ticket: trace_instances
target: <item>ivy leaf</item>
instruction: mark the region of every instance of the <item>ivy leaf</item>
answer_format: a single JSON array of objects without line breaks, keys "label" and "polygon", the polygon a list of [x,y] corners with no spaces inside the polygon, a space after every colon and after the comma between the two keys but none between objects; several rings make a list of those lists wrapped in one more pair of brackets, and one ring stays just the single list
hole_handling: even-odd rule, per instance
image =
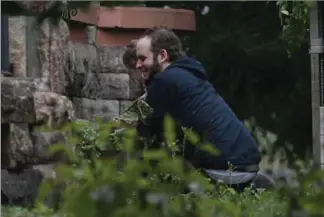
[{"label": "ivy leaf", "polygon": [[280,12],[285,15],[289,16],[291,14],[286,10],[281,10]]}]

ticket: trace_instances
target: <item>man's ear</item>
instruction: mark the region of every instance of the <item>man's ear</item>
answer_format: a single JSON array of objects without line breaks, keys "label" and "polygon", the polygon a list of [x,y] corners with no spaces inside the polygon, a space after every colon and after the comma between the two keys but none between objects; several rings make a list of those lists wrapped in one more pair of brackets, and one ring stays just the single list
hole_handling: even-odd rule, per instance
[{"label": "man's ear", "polygon": [[161,63],[166,62],[170,61],[169,60],[169,56],[166,50],[165,49],[161,49],[160,53],[159,51],[160,61]]}]

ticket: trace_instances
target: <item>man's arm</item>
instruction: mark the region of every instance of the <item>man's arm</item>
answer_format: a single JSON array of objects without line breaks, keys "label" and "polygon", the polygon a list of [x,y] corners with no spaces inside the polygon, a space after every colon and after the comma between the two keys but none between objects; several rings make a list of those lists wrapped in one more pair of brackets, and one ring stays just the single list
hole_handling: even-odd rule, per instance
[{"label": "man's arm", "polygon": [[165,79],[159,78],[153,78],[151,83],[147,89],[147,95],[146,100],[149,105],[153,108],[153,113],[146,119],[147,125],[139,121],[138,130],[139,135],[143,135],[144,137],[148,137],[157,136],[159,140],[163,138],[163,127],[164,117],[169,110],[172,100],[172,96],[170,93],[170,87]]}]

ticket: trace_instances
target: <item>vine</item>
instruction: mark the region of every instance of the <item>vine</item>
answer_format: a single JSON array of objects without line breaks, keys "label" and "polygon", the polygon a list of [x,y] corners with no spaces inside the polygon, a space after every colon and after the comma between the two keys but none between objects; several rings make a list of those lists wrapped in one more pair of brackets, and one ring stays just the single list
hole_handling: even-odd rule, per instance
[{"label": "vine", "polygon": [[286,43],[288,55],[290,55],[291,50],[298,47],[306,40],[308,40],[309,24],[310,8],[314,5],[315,1],[294,1],[280,0],[276,3],[279,8],[279,16],[281,20],[282,30],[282,38]]}]

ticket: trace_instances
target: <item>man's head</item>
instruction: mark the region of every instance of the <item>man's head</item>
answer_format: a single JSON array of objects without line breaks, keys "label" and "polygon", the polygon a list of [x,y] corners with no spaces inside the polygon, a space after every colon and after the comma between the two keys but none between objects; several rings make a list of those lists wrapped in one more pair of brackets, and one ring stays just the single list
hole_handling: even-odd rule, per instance
[{"label": "man's head", "polygon": [[144,73],[148,73],[149,77],[153,77],[157,73],[163,71],[167,67],[173,62],[185,56],[180,39],[174,32],[166,28],[162,27],[153,27],[155,28],[148,29],[138,41],[136,47],[137,61],[136,68],[140,70]]}]

